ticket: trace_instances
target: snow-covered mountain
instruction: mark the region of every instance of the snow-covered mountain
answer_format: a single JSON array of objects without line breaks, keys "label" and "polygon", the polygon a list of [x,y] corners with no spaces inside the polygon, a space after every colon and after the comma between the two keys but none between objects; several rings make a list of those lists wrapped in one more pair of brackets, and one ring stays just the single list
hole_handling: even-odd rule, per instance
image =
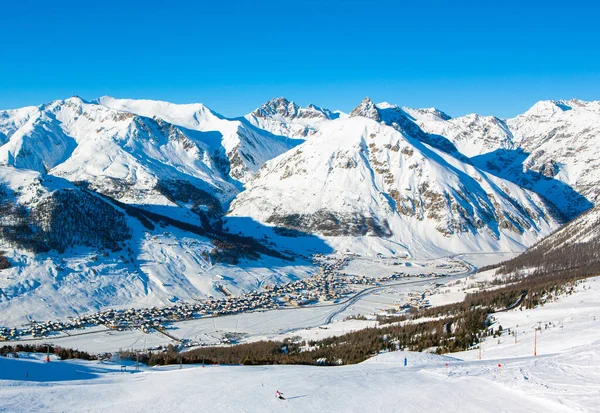
[{"label": "snow-covered mountain", "polygon": [[[568,218],[573,218],[596,203],[600,194],[600,159],[596,153],[600,143],[600,101],[585,102],[576,99],[565,101],[540,101],[525,113],[507,121],[518,145],[518,149],[512,152],[514,160],[511,166],[507,165],[508,173],[514,176],[511,180],[545,195],[548,199],[555,200],[556,205],[563,209]],[[498,163],[505,155],[501,151],[497,156],[482,157],[481,161]]]},{"label": "snow-covered mountain", "polygon": [[[276,283],[310,274],[313,268],[300,258],[295,263],[284,259],[288,251],[305,253],[341,251],[430,257],[472,251],[520,251],[554,231],[565,217],[572,218],[596,202],[600,166],[595,155],[600,133],[600,102],[563,101],[541,102],[513,120],[475,115],[453,118],[436,109],[414,109],[365,99],[348,115],[311,105],[303,108],[283,98],[273,99],[245,117],[227,119],[201,104],[185,104],[104,97],[88,102],[75,97],[38,106],[0,112],[0,191],[2,199],[0,250],[13,267],[1,271],[8,276],[0,280],[0,311],[13,311],[18,304],[36,317],[60,317],[107,306],[158,305],[210,295],[222,295],[222,283],[235,295],[269,282]],[[74,289],[79,291],[70,302],[59,302]],[[16,312],[12,320],[22,320],[26,313]]]},{"label": "snow-covered mountain", "polygon": [[100,197],[74,186],[66,180],[27,170],[18,170],[7,167],[0,167],[0,238],[2,242],[15,248],[28,249],[34,252],[46,252],[50,250],[64,251],[68,248],[82,246],[116,250],[124,248],[124,242],[131,238],[125,214]]},{"label": "snow-covered mountain", "polygon": [[116,110],[100,105],[87,103],[79,98],[75,97],[62,101],[57,101],[41,106],[29,114],[28,120],[17,129],[4,132],[7,136],[6,143],[0,147],[0,164],[36,171],[66,178],[72,181],[89,181],[98,190],[125,202],[151,204],[160,201],[161,196],[154,189],[160,180],[186,180],[209,192],[224,202],[233,197],[237,191],[236,186],[228,178],[226,157],[212,150],[201,135],[188,136],[179,129],[161,119],[154,119]]},{"label": "snow-covered mountain", "polygon": [[184,219],[195,219],[189,213],[189,208],[198,213],[201,209],[225,209],[227,205],[243,187],[243,183],[266,161],[290,149],[296,142],[257,129],[245,122],[226,119],[202,105],[177,105],[164,102],[121,100],[105,97],[90,103],[76,97],[39,106],[0,113],[0,133],[3,140],[0,149],[0,164],[32,170],[62,177],[74,182],[80,181],[90,183],[90,188],[126,203],[155,207],[161,210],[183,207],[177,213]]},{"label": "snow-covered mountain", "polygon": [[534,245],[522,254],[504,263],[501,267],[501,271],[506,273],[522,271],[526,269],[554,274],[566,274],[570,276],[587,276],[597,274],[600,270],[600,260],[597,253],[600,248],[600,206],[598,205],[565,225],[550,235]]},{"label": "snow-covered mountain", "polygon": [[403,108],[423,130],[428,133],[444,137],[454,144],[461,153],[469,157],[480,155],[504,148],[510,149],[514,147],[513,136],[504,120],[493,116],[482,116],[474,114],[456,118],[452,118],[434,108],[428,109],[419,109]]},{"label": "snow-covered mountain", "polygon": [[245,119],[253,125],[259,128],[270,132],[276,135],[280,135],[290,138],[303,140],[313,135],[318,132],[321,126],[331,120],[347,116],[343,113],[338,111],[333,112],[329,110],[310,104],[306,108],[301,107],[285,98],[281,97],[269,101],[262,105],[251,113],[246,115]]},{"label": "snow-covered mountain", "polygon": [[419,116],[411,111],[417,122],[427,133],[442,135],[449,140],[477,166],[540,194],[549,200],[570,220],[589,208],[597,201],[600,193],[598,189],[600,161],[595,153],[600,143],[600,101],[586,102],[574,99],[566,101],[540,101],[523,114],[511,119],[500,119],[495,117],[472,115],[450,119]]},{"label": "snow-covered mountain", "polygon": [[212,150],[228,160],[228,173],[232,179],[245,182],[268,160],[292,148],[301,142],[283,138],[280,134],[273,134],[268,131],[254,127],[244,119],[228,119],[218,114],[201,104],[175,104],[167,102],[146,100],[116,99],[109,97],[102,97],[95,102],[111,108],[153,118],[160,118],[173,125],[180,127],[181,131],[192,138],[196,137],[210,146]]},{"label": "snow-covered mountain", "polygon": [[[376,105],[370,98],[366,97],[349,115],[351,117],[365,117],[390,126],[406,135],[411,136],[433,147],[448,153],[461,160],[468,161],[468,158],[458,150],[454,143],[444,136],[425,132],[415,121],[415,120],[405,108],[385,102]],[[438,110],[431,113],[436,117],[444,118],[448,116]],[[413,112],[424,112],[424,110],[413,110]]]},{"label": "snow-covered mountain", "polygon": [[509,182],[481,171],[443,151],[426,144],[420,140],[422,132],[412,136],[406,131],[413,126],[395,123],[393,127],[386,124],[386,112],[365,100],[347,118],[327,123],[309,140],[287,153],[266,163],[244,191],[232,203],[229,216],[247,216],[264,223],[334,237],[357,237],[368,243],[378,238],[385,240],[399,250],[408,249],[410,254],[429,255],[478,250],[519,250],[558,226],[558,218],[540,197]]}]

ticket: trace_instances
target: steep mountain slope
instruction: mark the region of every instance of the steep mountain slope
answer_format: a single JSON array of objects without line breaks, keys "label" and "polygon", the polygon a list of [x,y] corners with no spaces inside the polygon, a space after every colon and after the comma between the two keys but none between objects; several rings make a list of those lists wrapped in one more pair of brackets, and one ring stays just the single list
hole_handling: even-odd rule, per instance
[{"label": "steep mountain slope", "polygon": [[29,107],[13,110],[6,110],[0,111],[0,145],[2,145],[20,128],[28,121],[32,114],[36,112],[37,108],[33,106]]},{"label": "steep mountain slope", "polygon": [[[366,97],[349,115],[351,117],[365,117],[392,127],[402,133],[417,139],[422,142],[452,155],[456,158],[469,163],[468,158],[459,151],[452,141],[443,136],[429,133],[425,131],[415,122],[415,118],[408,113],[404,108],[385,102],[376,105],[370,98]],[[446,115],[441,112],[434,112],[432,116],[444,118]]]},{"label": "steep mountain slope", "polygon": [[425,145],[420,139],[398,131],[409,129],[398,123],[393,128],[369,118],[378,113],[382,122],[387,114],[364,100],[349,118],[328,123],[312,138],[295,149],[267,163],[231,205],[229,216],[247,216],[264,223],[336,237],[372,237],[387,238],[406,247],[412,254],[429,255],[472,250],[514,250],[528,245],[557,226],[557,220],[539,197],[508,182],[484,173],[444,152]]},{"label": "steep mountain slope", "polygon": [[596,206],[534,245],[522,254],[513,259],[502,264],[498,270],[502,273],[518,273],[525,270],[534,271],[555,276],[560,275],[574,277],[596,275],[600,272],[600,258],[598,254],[600,247],[600,206]]},{"label": "steep mountain slope", "polygon": [[22,171],[7,167],[0,167],[0,240],[2,244],[18,248],[28,249],[34,252],[46,252],[52,249],[63,252],[67,248],[85,246],[115,250],[124,249],[124,244],[131,236],[124,213],[102,199],[74,186],[67,181],[55,177],[43,176],[33,171]]},{"label": "steep mountain slope", "polygon": [[135,255],[133,239],[139,236],[139,225],[122,211],[98,196],[76,187],[66,180],[34,172],[7,167],[0,167],[0,248],[12,266],[2,271],[0,282],[0,307],[3,325],[18,325],[32,319],[50,319],[69,316],[96,308],[135,301],[134,297],[146,296],[145,285],[130,259]]},{"label": "steep mountain slope", "polygon": [[462,152],[469,156],[474,164],[481,168],[540,194],[553,203],[570,220],[593,205],[600,194],[598,187],[600,176],[597,172],[600,162],[595,154],[595,148],[599,146],[600,128],[600,102],[585,102],[577,100],[563,101],[540,101],[525,113],[512,119],[503,120],[498,118],[472,115],[451,119],[420,115],[414,111],[408,110],[414,116],[416,121],[426,132],[445,136]]},{"label": "steep mountain slope", "polygon": [[209,144],[213,151],[221,153],[228,159],[229,165],[228,174],[235,180],[246,182],[267,160],[271,159],[292,148],[301,142],[287,139],[272,134],[267,131],[254,127],[244,119],[227,119],[201,104],[175,104],[167,102],[146,100],[116,99],[109,97],[101,97],[96,102],[105,106],[143,116],[162,119],[173,125],[181,127],[184,134],[194,137],[197,132],[204,132],[198,138]]},{"label": "steep mountain slope", "polygon": [[175,214],[179,219],[199,223],[199,219],[218,217],[237,193],[243,188],[242,184],[266,161],[286,151],[298,143],[257,129],[245,121],[225,119],[202,105],[177,105],[164,102],[121,100],[105,97],[90,103],[75,97],[41,106],[2,112],[0,116],[0,133],[3,140],[0,150],[0,164],[47,173],[74,181],[88,182],[92,189],[124,202],[148,207],[167,215]]},{"label": "steep mountain slope", "polygon": [[282,97],[267,102],[245,117],[248,122],[259,128],[270,132],[276,135],[284,136],[289,138],[302,140],[311,136],[318,132],[321,126],[331,120],[346,116],[340,112],[335,112],[310,104],[305,108],[300,107],[296,104]]},{"label": "steep mountain slope", "polygon": [[501,175],[511,176],[511,180],[544,195],[564,211],[568,218],[573,218],[596,203],[600,194],[600,160],[596,153],[600,143],[600,101],[588,102],[571,100],[567,101],[545,101],[539,102],[526,112],[506,122],[518,144],[518,149],[509,153],[514,160],[511,164],[501,164],[506,158],[506,150],[477,159],[477,163],[495,163],[495,168],[506,169]]}]

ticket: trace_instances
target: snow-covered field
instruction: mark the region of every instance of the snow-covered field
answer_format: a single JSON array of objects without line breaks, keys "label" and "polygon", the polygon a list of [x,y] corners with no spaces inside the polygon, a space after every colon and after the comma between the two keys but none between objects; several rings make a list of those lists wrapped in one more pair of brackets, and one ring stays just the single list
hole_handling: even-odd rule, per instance
[{"label": "snow-covered field", "polygon": [[[578,285],[576,293],[532,310],[519,310],[496,314],[495,329],[500,323],[505,330],[517,331],[517,345],[512,335],[504,335],[499,339],[490,337],[483,343],[483,360],[478,360],[479,351],[475,350],[443,356],[424,353],[398,352],[381,354],[359,365],[338,367],[280,366],[199,366],[143,368],[137,373],[130,362],[126,372],[121,372],[121,363],[111,363],[53,360],[46,364],[42,355],[25,355],[19,360],[0,358],[0,411],[57,412],[155,411],[159,412],[207,410],[213,412],[307,412],[311,411],[380,412],[397,411],[400,405],[404,411],[444,412],[597,412],[600,408],[600,276]],[[533,326],[541,326],[537,334],[537,357],[533,356]],[[287,398],[284,402],[274,398],[275,389],[282,391]],[[364,321],[352,320],[347,326],[362,327]]]}]

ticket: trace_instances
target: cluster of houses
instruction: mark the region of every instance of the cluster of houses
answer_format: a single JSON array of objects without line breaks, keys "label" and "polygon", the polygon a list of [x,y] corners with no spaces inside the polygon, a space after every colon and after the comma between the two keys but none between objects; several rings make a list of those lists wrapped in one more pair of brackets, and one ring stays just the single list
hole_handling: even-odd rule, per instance
[{"label": "cluster of houses", "polygon": [[341,271],[348,263],[350,257],[333,260],[323,260],[316,256],[314,263],[320,267],[319,272],[312,277],[298,280],[287,284],[267,286],[262,291],[253,291],[239,296],[227,295],[224,299],[209,298],[193,302],[180,302],[172,306],[117,310],[111,309],[62,321],[33,321],[19,329],[0,327],[0,341],[15,340],[25,337],[44,337],[51,333],[101,325],[113,330],[138,329],[147,333],[152,330],[164,331],[163,327],[168,323],[206,316],[218,316],[258,310],[268,310],[290,305],[295,306],[307,305],[319,301],[333,301],[338,300],[351,293],[350,285],[377,285],[409,276],[403,273],[396,273],[378,278],[346,274]]},{"label": "cluster of houses", "polygon": [[410,308],[422,309],[430,307],[429,297],[433,294],[435,294],[436,289],[443,285],[438,283],[434,283],[428,288],[422,292],[408,292],[408,302],[403,306]]}]

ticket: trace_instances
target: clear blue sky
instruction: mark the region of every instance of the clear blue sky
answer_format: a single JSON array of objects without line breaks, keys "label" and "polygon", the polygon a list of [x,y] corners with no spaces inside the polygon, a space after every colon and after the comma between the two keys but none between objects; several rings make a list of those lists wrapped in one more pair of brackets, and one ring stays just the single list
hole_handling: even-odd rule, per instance
[{"label": "clear blue sky", "polygon": [[9,0],[0,5],[0,108],[13,108],[78,95],[89,100],[102,95],[204,103],[227,116],[242,115],[272,97],[285,96],[303,105],[313,103],[334,109],[350,110],[364,97],[415,107],[435,106],[455,116],[473,112],[509,117],[525,110],[537,100],[575,97],[586,100],[600,100],[600,6],[592,1],[485,1],[469,2],[447,1],[251,1],[115,1]]}]

